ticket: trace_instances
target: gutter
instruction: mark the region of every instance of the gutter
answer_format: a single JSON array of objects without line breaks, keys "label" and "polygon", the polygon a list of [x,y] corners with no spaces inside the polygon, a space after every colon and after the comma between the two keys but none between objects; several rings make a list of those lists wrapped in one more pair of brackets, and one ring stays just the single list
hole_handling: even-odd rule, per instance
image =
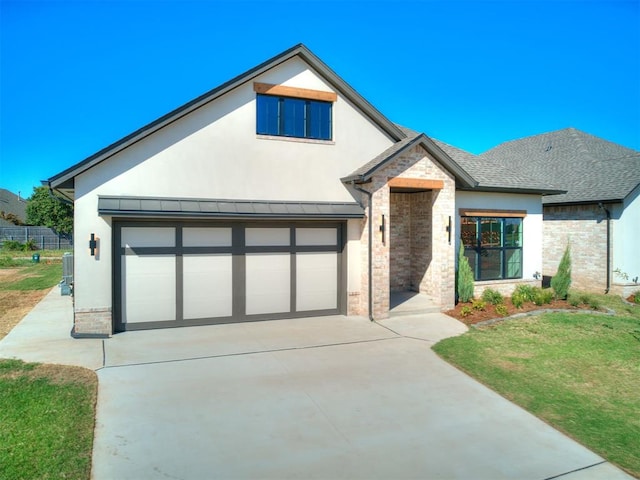
[{"label": "gutter", "polygon": [[373,193],[361,188],[356,185],[355,180],[351,180],[350,183],[353,188],[359,192],[364,193],[368,198],[369,217],[368,220],[368,316],[370,321],[374,322],[373,309],[373,257],[372,247],[373,245],[373,201],[372,203]]},{"label": "gutter", "polygon": [[[73,206],[74,202],[67,198],[64,198],[58,195],[55,195],[50,181],[46,181],[46,184],[48,188],[50,197],[62,203],[67,204]],[[44,179],[42,182],[45,183]]]},{"label": "gutter", "polygon": [[607,223],[606,228],[607,228],[606,235],[606,246],[607,250],[606,255],[606,285],[605,294],[609,293],[611,285],[611,276],[610,267],[611,259],[610,236],[610,229],[611,215],[610,211],[606,208],[601,201],[598,205],[601,210],[605,211]]}]

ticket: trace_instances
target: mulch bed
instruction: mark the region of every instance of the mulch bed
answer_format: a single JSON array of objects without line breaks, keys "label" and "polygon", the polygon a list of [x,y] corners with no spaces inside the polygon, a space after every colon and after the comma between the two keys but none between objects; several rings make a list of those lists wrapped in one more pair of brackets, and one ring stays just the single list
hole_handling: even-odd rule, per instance
[{"label": "mulch bed", "polygon": [[576,307],[571,305],[566,300],[554,300],[550,303],[539,306],[532,303],[524,303],[521,308],[516,308],[511,302],[510,298],[504,298],[504,304],[507,309],[507,316],[496,313],[495,306],[487,302],[485,310],[473,310],[468,316],[463,316],[461,313],[462,308],[466,306],[471,307],[472,303],[458,303],[455,308],[445,312],[444,313],[468,325],[472,325],[490,320],[505,318],[517,314],[540,310],[577,310],[594,311],[587,305],[580,305]]}]

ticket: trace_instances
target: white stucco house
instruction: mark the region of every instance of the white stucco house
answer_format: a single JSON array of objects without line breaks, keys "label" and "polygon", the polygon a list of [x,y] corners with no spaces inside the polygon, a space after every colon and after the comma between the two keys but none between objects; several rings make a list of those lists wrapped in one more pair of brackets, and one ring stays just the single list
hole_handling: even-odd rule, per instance
[{"label": "white stucco house", "polygon": [[456,251],[462,237],[478,281],[476,292],[487,286],[509,292],[517,282],[539,284],[543,267],[543,196],[564,193],[565,189],[525,176],[510,165],[494,164],[391,122],[303,45],[299,44],[212,90],[49,179],[49,186],[75,203],[74,335],[78,336],[109,335],[119,331],[337,314],[382,320],[388,316],[390,292],[408,290],[426,293],[444,310],[454,306]]}]

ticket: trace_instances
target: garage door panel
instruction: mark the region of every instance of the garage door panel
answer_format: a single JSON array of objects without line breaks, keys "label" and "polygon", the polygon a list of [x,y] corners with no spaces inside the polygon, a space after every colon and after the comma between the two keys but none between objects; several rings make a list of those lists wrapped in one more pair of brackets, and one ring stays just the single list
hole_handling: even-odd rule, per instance
[{"label": "garage door panel", "polygon": [[182,232],[183,238],[183,246],[188,247],[230,247],[232,244],[232,227],[185,227]]},{"label": "garage door panel", "polygon": [[175,247],[176,231],[175,227],[123,227],[121,230],[121,246],[133,248],[140,247]]},{"label": "garage door panel", "polygon": [[332,227],[330,228],[296,228],[296,246],[333,246],[337,245],[337,239],[338,235],[337,228]]},{"label": "garage door panel", "polygon": [[298,253],[296,260],[296,311],[303,311],[337,309],[338,281],[338,265],[337,252],[322,252],[320,253]]},{"label": "garage door panel", "polygon": [[232,279],[232,254],[214,254],[212,255],[184,255],[183,260],[183,316],[185,320],[203,318],[227,317],[232,315],[232,294],[233,290]]},{"label": "garage door panel", "polygon": [[265,314],[289,312],[290,308],[291,283],[290,274],[291,262],[289,253],[266,253],[262,254],[246,254],[246,314],[250,315],[257,314]]},{"label": "garage door panel", "polygon": [[176,255],[158,255],[136,256],[130,255],[122,257],[122,270],[123,274],[122,293],[122,318],[124,323],[156,322],[161,321],[174,321],[176,317]]}]

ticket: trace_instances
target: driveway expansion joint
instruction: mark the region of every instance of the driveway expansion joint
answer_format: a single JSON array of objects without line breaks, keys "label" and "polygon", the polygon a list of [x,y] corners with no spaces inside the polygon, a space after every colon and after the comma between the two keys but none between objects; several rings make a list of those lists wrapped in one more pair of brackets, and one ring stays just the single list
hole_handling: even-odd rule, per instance
[{"label": "driveway expansion joint", "polygon": [[566,472],[550,477],[545,478],[544,480],[552,480],[560,478],[577,472],[586,470],[606,463],[608,462],[604,460],[591,465],[590,465],[580,468]]},{"label": "driveway expansion joint", "polygon": [[231,357],[258,354],[283,352],[286,351],[295,351],[337,346],[370,343],[407,338],[399,335],[396,337],[391,337],[365,340],[324,344],[304,346],[305,347],[291,347],[262,350],[249,351],[214,355],[206,355],[194,357],[183,358],[133,363],[114,365],[105,365],[98,370],[117,368],[139,366],[172,363],[201,360],[206,359]]}]

